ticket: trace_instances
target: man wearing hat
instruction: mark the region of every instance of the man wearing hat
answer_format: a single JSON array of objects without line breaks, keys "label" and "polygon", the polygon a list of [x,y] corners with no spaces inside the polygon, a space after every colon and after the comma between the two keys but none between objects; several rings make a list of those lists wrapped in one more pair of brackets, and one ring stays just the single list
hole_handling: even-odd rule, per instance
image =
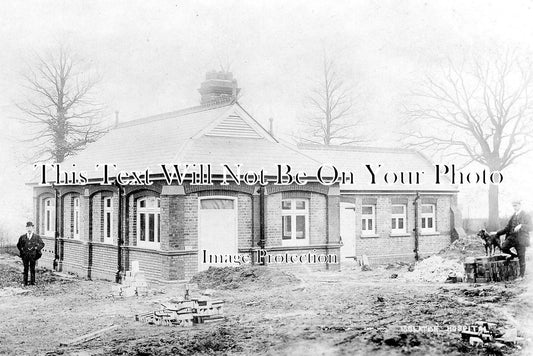
[{"label": "man wearing hat", "polygon": [[[496,236],[506,235],[506,239],[502,245],[502,252],[511,255],[507,258],[512,259],[518,256],[520,268],[520,279],[524,277],[525,271],[525,257],[526,247],[528,247],[530,243],[529,238],[529,232],[531,228],[531,217],[521,209],[521,202],[518,198],[512,201],[513,208],[515,212],[509,221],[506,227],[496,232]],[[510,250],[513,246],[517,252],[515,253]]]},{"label": "man wearing hat", "polygon": [[27,222],[26,227],[27,233],[20,236],[17,245],[18,250],[19,248],[20,256],[23,260],[24,270],[24,285],[28,285],[28,268],[30,271],[31,277],[30,281],[30,285],[35,285],[35,266],[36,262],[42,255],[41,251],[44,246],[44,244],[40,236],[34,233],[34,226],[32,222]]}]

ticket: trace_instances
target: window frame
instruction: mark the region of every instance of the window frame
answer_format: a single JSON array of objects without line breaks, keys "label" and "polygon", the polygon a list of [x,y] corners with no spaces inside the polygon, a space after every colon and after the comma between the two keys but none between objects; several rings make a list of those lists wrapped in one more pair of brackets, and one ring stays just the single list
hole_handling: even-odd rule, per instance
[{"label": "window frame", "polygon": [[[137,216],[136,225],[136,237],[137,247],[152,249],[159,249],[161,236],[160,225],[160,198],[153,196],[145,196],[147,197],[138,198],[136,204],[136,218]],[[154,218],[153,219],[154,241],[149,241],[150,237],[150,217],[153,213]],[[144,219],[145,241],[141,240],[141,215],[144,215]],[[155,202],[154,206],[149,206],[149,201]],[[144,202],[145,206],[141,207],[142,202]]]},{"label": "window frame", "polygon": [[[392,204],[391,207],[391,234],[406,234],[407,232],[407,205],[405,204]],[[403,209],[403,213],[399,214],[393,212],[394,207],[399,207],[400,205]],[[398,228],[399,224],[399,219],[403,219],[403,228]],[[394,226],[394,221],[396,221],[396,229]]]},{"label": "window frame", "polygon": [[[287,198],[281,200],[281,212],[282,218],[281,225],[281,238],[282,246],[296,246],[309,245],[310,238],[309,235],[310,228],[309,223],[309,210],[310,200],[305,198]],[[304,238],[297,238],[297,223],[298,217],[304,216]],[[285,230],[285,222],[287,217],[290,217],[291,227],[290,236],[286,237]],[[304,209],[297,209],[297,202],[304,202]],[[284,202],[290,202],[290,209],[284,209],[283,206]]]},{"label": "window frame", "polygon": [[[102,208],[103,216],[103,227],[102,231],[103,237],[103,241],[106,243],[113,243],[113,231],[114,233],[113,225],[114,221],[113,216],[114,211],[113,206],[113,201],[112,197],[103,197],[103,210]],[[109,236],[107,233],[109,225]],[[110,202],[110,206],[107,205],[107,202]]]},{"label": "window frame", "polygon": [[43,207],[44,205],[43,211],[44,215],[43,224],[43,232],[45,236],[54,236],[55,232],[54,228],[55,224],[55,199],[51,198],[44,198],[43,201]]},{"label": "window frame", "polygon": [[[421,233],[434,233],[437,231],[436,226],[436,204],[431,203],[429,204],[421,204],[420,207],[420,229]],[[426,206],[431,206],[433,212],[429,213],[424,213],[422,209]],[[432,225],[429,229],[427,226],[428,224],[428,219],[432,219]],[[426,225],[426,227],[422,226]]]},{"label": "window frame", "polygon": [[[374,204],[363,204],[361,207],[361,236],[376,236],[377,234],[376,221],[376,205]],[[365,207],[371,207],[372,209],[372,214],[365,214],[363,211]],[[372,222],[372,231],[367,228],[369,218]]]},{"label": "window frame", "polygon": [[75,196],[72,200],[73,208],[72,219],[72,228],[73,238],[75,239],[79,239],[80,237],[80,198],[79,196]]}]

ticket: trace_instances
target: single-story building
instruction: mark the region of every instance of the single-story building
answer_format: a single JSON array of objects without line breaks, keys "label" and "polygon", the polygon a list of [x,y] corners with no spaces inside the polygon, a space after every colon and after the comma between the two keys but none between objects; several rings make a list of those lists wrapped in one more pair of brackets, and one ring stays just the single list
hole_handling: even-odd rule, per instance
[{"label": "single-story building", "polygon": [[[430,162],[416,152],[410,151],[314,146],[296,147],[280,141],[264,128],[236,101],[237,83],[229,73],[209,72],[199,91],[203,97],[200,106],[117,124],[97,142],[88,145],[85,150],[61,163],[58,175],[56,167],[48,167],[48,176],[34,178],[34,216],[37,231],[46,243],[41,265],[91,278],[119,280],[136,260],[149,279],[164,281],[189,279],[194,273],[212,266],[232,266],[243,263],[258,263],[276,266],[338,269],[345,258],[368,256],[373,261],[413,258],[416,240],[421,254],[435,252],[449,244],[456,218],[456,189],[449,184],[416,186],[398,190],[398,185],[364,187],[357,183],[336,182],[325,184],[318,179],[317,171],[324,162],[348,169],[360,163],[380,163],[393,169],[400,161],[412,170],[430,166]],[[307,176],[306,184],[274,182],[288,167]],[[415,221],[419,221],[421,234],[414,234]]]}]

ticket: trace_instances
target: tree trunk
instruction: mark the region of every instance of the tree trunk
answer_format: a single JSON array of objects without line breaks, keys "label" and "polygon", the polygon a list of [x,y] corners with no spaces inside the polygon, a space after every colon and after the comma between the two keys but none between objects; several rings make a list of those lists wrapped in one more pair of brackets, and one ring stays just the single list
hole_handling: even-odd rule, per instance
[{"label": "tree trunk", "polygon": [[489,210],[488,231],[494,231],[499,229],[500,222],[499,221],[499,185],[489,184]]}]

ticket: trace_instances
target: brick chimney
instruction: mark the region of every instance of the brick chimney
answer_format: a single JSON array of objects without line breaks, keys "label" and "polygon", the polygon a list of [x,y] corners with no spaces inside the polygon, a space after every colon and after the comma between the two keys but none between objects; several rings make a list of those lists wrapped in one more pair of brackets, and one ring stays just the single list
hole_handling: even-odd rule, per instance
[{"label": "brick chimney", "polygon": [[235,102],[240,91],[238,87],[236,79],[233,78],[233,74],[231,72],[219,71],[211,71],[206,74],[206,79],[198,90],[201,95],[201,105],[213,105],[228,102]]}]

